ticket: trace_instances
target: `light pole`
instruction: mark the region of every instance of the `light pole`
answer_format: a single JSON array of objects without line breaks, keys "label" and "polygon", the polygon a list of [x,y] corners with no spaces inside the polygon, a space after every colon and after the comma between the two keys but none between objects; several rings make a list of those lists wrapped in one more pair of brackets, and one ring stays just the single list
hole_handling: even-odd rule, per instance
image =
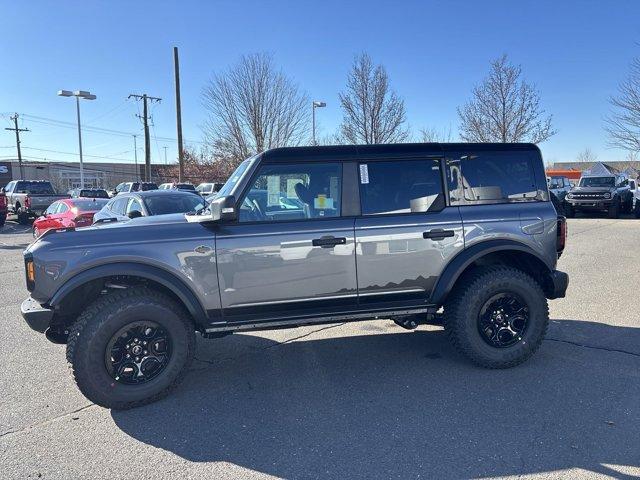
[{"label": "light pole", "polygon": [[79,100],[82,98],[86,100],[95,100],[96,96],[87,91],[76,90],[78,91],[59,90],[57,94],[58,96],[69,97],[73,96],[76,98],[77,116],[78,139],[79,145],[80,171],[80,187],[84,189],[84,177],[83,164],[82,147],[81,128]]},{"label": "light pole", "polygon": [[321,108],[326,107],[326,102],[318,101],[313,101],[312,104],[312,142],[314,146],[317,145],[316,140],[316,136],[315,132],[316,128],[315,115],[315,109],[317,108]]}]

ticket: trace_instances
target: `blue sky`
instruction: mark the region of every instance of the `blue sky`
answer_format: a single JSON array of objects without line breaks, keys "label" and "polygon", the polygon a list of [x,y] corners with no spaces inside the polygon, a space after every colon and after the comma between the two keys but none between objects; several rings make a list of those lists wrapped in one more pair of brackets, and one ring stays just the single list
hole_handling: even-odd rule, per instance
[{"label": "blue sky", "polygon": [[[547,161],[571,161],[582,149],[589,147],[603,160],[624,159],[625,152],[607,148],[602,119],[608,111],[607,99],[627,73],[630,60],[640,54],[640,1],[373,1],[199,1],[66,1],[62,2],[2,0],[0,58],[3,64],[0,80],[0,127],[9,126],[8,114],[14,112],[66,122],[76,122],[74,101],[56,96],[57,89],[87,89],[98,96],[97,101],[82,103],[83,125],[142,134],[136,102],[125,100],[129,93],[146,93],[164,98],[161,104],[153,106],[154,135],[175,139],[172,46],[180,47],[184,137],[196,141],[203,139],[200,127],[207,117],[201,102],[201,91],[213,72],[225,69],[244,53],[271,52],[277,64],[313,98],[326,101],[328,107],[317,112],[322,135],[336,130],[341,118],[338,98],[354,55],[364,50],[387,68],[393,88],[404,98],[410,126],[416,131],[423,127],[457,130],[456,107],[468,100],[472,87],[487,74],[489,61],[504,53],[523,67],[525,77],[539,88],[545,109],[553,115],[558,134],[540,146]],[[25,116],[21,125],[33,131],[23,134],[23,156],[56,160],[76,160],[77,139],[75,130]],[[132,161],[132,138],[87,131],[83,135],[85,154]],[[152,160],[163,161],[165,145],[170,159],[176,156],[176,142],[152,139]],[[0,159],[15,155],[13,133],[1,129],[0,134]]]}]

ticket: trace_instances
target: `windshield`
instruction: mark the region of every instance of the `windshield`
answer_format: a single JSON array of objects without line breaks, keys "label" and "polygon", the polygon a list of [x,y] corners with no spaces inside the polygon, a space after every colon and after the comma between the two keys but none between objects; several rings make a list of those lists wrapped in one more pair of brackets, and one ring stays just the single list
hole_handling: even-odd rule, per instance
[{"label": "windshield", "polygon": [[35,182],[21,181],[16,186],[16,192],[21,193],[23,192],[29,194],[55,194],[54,190],[49,182]]},{"label": "windshield", "polygon": [[78,196],[88,198],[103,198],[108,199],[109,197],[106,191],[104,190],[97,189],[93,190],[82,190],[80,191]]},{"label": "windshield", "polygon": [[94,200],[73,200],[72,203],[79,211],[84,212],[96,211],[100,210],[108,203],[108,199],[96,199]]},{"label": "windshield", "polygon": [[580,179],[579,186],[584,187],[615,187],[615,177],[584,177]]},{"label": "windshield", "polygon": [[216,197],[220,197],[229,195],[238,182],[240,180],[251,163],[253,159],[253,157],[244,161],[240,164],[229,178],[222,188],[217,192]]},{"label": "windshield", "polygon": [[189,194],[183,194],[177,195],[171,194],[152,196],[143,199],[147,209],[151,215],[159,215],[181,213],[197,212],[203,209],[206,205],[206,201],[200,196]]}]

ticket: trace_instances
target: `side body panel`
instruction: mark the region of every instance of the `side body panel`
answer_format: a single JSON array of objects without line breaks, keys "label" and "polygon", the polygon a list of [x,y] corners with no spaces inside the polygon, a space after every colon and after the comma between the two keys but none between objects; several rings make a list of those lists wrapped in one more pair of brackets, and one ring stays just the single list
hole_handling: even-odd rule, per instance
[{"label": "side body panel", "polygon": [[[246,320],[255,317],[262,319],[275,316],[287,316],[295,312],[303,315],[306,310],[322,313],[325,308],[353,308],[357,303],[357,289],[354,253],[354,234],[352,217],[321,220],[226,225],[218,227],[216,238],[217,259],[223,315],[226,321]],[[325,248],[313,245],[313,240],[323,237],[345,238],[344,243]]]},{"label": "side body panel", "polygon": [[[360,305],[383,306],[398,303],[417,305],[426,303],[438,277],[452,257],[464,248],[464,243],[462,223],[458,207],[447,207],[440,212],[397,215],[385,215],[356,218],[356,252],[358,275],[359,299]],[[424,238],[424,233],[438,229],[453,232],[452,236],[439,239]]]}]

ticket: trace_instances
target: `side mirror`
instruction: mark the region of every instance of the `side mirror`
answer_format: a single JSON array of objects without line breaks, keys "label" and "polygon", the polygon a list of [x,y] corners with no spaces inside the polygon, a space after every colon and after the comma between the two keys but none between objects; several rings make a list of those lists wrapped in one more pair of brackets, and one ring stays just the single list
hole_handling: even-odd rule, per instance
[{"label": "side mirror", "polygon": [[231,222],[237,219],[236,201],[234,195],[220,197],[213,200],[210,205],[211,216],[213,221],[222,222]]},{"label": "side mirror", "polygon": [[143,216],[142,212],[141,212],[138,210],[132,210],[126,215],[131,219],[138,218]]}]

